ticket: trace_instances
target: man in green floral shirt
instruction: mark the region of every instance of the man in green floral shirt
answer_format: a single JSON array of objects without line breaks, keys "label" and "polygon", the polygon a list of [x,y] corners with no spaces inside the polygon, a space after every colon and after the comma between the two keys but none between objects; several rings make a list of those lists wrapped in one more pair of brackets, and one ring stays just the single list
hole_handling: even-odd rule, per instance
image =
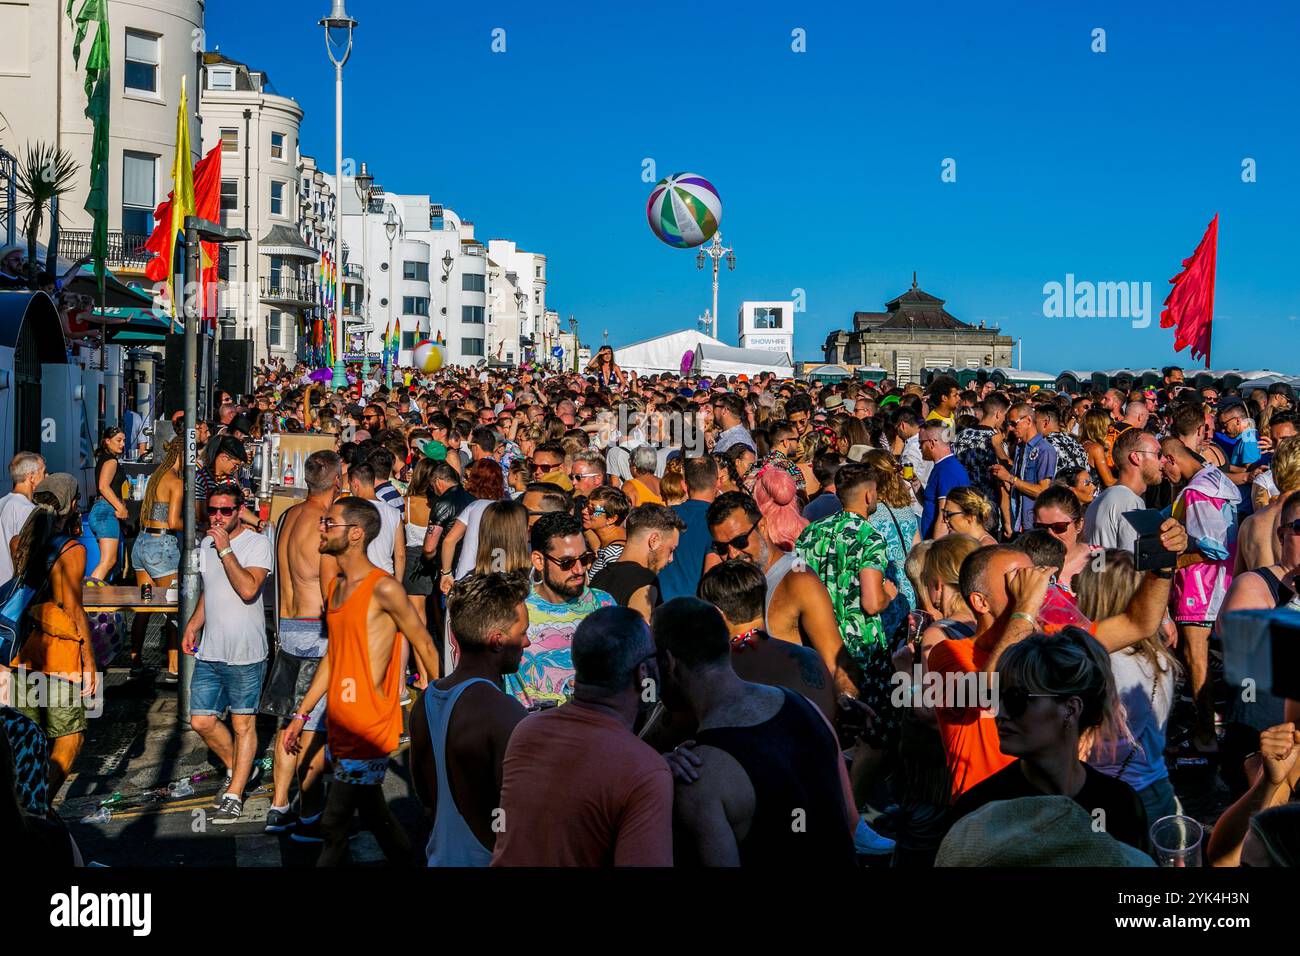
[{"label": "man in green floral shirt", "polygon": [[897,594],[896,586],[884,576],[888,562],[884,537],[867,522],[877,503],[876,485],[869,466],[848,463],[837,470],[835,486],[843,511],[806,526],[795,544],[796,553],[823,582],[830,594],[844,645],[862,673],[861,700],[877,713],[874,725],[863,738],[871,747],[881,750],[889,748],[896,736],[898,720],[890,702],[892,668],[889,636],[884,633],[880,615]]}]

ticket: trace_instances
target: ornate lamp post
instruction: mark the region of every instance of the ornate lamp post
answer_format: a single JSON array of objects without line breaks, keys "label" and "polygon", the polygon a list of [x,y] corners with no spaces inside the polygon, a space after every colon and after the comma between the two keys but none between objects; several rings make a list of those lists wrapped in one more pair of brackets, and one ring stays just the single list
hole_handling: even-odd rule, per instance
[{"label": "ornate lamp post", "polygon": [[[373,175],[368,173],[366,163],[363,161],[359,172],[353,180],[361,205],[362,237],[362,261],[361,268],[363,284],[362,301],[362,324],[369,325],[369,311],[368,307],[370,284],[370,277],[368,261],[368,212],[374,179]],[[363,337],[363,377],[368,379],[371,372],[368,341]]]},{"label": "ornate lamp post", "polygon": [[392,358],[389,362],[388,347],[394,322],[393,283],[394,266],[393,261],[393,244],[401,225],[393,205],[389,204],[386,208],[385,231],[388,238],[389,250],[389,319],[386,325],[386,329],[383,345],[383,362],[386,373],[386,385],[391,391],[393,376],[393,366],[398,358],[395,353]]},{"label": "ornate lamp post", "polygon": [[[335,156],[336,184],[341,188],[343,157],[342,142],[343,110],[343,91],[342,70],[352,51],[353,33],[358,22],[347,14],[344,0],[334,0],[330,15],[318,22],[325,30],[327,53],[336,70],[336,129]],[[347,387],[344,353],[343,297],[339,294],[335,303],[335,316],[336,326],[335,360],[331,385],[335,388]],[[334,261],[338,266],[342,266],[342,206],[336,195],[335,219]]]},{"label": "ornate lamp post", "polygon": [[731,248],[723,246],[719,232],[716,231],[710,244],[700,247],[696,260],[698,269],[704,269],[707,257],[712,259],[712,337],[717,338],[718,294],[719,261],[725,256],[729,270],[734,271],[736,258]]}]

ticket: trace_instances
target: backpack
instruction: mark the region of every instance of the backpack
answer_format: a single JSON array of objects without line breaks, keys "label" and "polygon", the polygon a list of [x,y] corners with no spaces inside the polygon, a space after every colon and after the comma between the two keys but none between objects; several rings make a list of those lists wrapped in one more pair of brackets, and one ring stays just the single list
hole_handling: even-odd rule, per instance
[{"label": "backpack", "polygon": [[40,603],[37,599],[44,597],[51,587],[53,566],[62,555],[67,545],[75,542],[70,538],[55,539],[58,545],[47,559],[44,579],[40,587],[32,587],[26,583],[25,578],[17,575],[0,586],[0,666],[11,667],[35,623],[27,612],[33,605]]}]

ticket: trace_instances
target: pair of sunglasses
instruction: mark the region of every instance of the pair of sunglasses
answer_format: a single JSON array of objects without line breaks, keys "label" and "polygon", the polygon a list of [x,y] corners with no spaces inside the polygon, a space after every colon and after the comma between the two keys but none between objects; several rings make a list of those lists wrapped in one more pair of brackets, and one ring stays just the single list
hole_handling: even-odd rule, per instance
[{"label": "pair of sunglasses", "polygon": [[712,547],[714,553],[720,556],[725,557],[732,548],[743,551],[748,547],[749,539],[757,525],[757,521],[747,531],[729,540],[713,542]]},{"label": "pair of sunglasses", "polygon": [[209,507],[209,513],[228,517],[236,514],[240,511],[238,507]]},{"label": "pair of sunglasses", "polygon": [[1033,528],[1037,530],[1047,530],[1055,534],[1063,534],[1067,532],[1074,523],[1070,521],[1048,522],[1034,521]]},{"label": "pair of sunglasses", "polygon": [[543,553],[545,558],[553,563],[563,571],[568,573],[577,563],[582,563],[584,567],[589,567],[596,561],[596,555],[593,551],[588,551],[583,554],[578,556],[567,556],[563,558],[556,558],[548,554]]},{"label": "pair of sunglasses", "polygon": [[1018,687],[1013,687],[999,691],[999,712],[1014,720],[1021,718],[1027,710],[1031,698],[1048,697],[1055,698],[1060,695],[1032,693]]}]

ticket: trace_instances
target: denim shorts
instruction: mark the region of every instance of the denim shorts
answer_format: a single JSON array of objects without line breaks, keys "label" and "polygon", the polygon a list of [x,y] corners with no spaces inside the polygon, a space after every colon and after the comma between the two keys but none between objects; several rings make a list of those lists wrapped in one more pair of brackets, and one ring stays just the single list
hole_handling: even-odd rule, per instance
[{"label": "denim shorts", "polygon": [[137,570],[143,571],[155,580],[178,573],[180,558],[180,549],[175,535],[170,532],[158,534],[143,530],[137,537],[131,550],[131,560]]},{"label": "denim shorts", "polygon": [[94,503],[87,517],[87,524],[96,539],[120,539],[120,524],[110,503],[105,498],[100,498]]},{"label": "denim shorts", "polygon": [[219,662],[196,660],[190,686],[191,714],[203,716],[222,716],[226,710],[235,715],[253,715],[257,713],[266,666],[266,661],[242,665],[235,665]]}]

